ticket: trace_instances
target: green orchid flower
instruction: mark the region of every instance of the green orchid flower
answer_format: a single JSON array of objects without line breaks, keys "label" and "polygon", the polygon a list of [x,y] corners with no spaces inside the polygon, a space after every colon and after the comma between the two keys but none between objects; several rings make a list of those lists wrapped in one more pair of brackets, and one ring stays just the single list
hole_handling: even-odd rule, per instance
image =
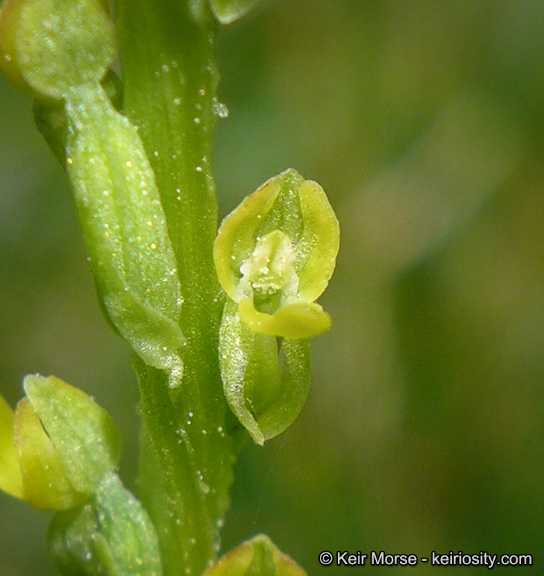
[{"label": "green orchid flower", "polygon": [[324,191],[316,182],[305,180],[292,168],[268,181],[241,203],[223,222],[219,230],[214,249],[214,258],[219,281],[229,297],[238,304],[241,320],[253,331],[268,335],[289,338],[309,338],[327,331],[331,326],[330,316],[314,301],[323,293],[333,273],[339,246],[339,227],[337,219]]},{"label": "green orchid flower", "polygon": [[316,182],[305,180],[292,168],[268,181],[239,205],[222,223],[214,247],[215,264],[220,283],[227,295],[220,331],[219,347],[221,372],[224,392],[231,409],[256,443],[260,444],[282,432],[296,419],[306,401],[310,380],[310,351],[308,339],[324,332],[332,326],[330,316],[315,301],[325,289],[332,275],[339,246],[339,224],[323,190]]}]

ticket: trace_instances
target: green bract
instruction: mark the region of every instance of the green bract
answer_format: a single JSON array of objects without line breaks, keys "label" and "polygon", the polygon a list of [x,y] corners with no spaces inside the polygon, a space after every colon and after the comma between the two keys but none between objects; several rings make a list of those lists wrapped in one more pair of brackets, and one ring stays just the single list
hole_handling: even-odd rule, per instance
[{"label": "green bract", "polygon": [[128,120],[114,109],[101,86],[97,84],[87,89],[79,89],[66,103],[66,110],[71,126],[66,147],[67,172],[71,180],[81,218],[86,244],[97,285],[105,310],[113,326],[147,364],[168,371],[170,387],[176,387],[181,383],[183,364],[180,351],[184,344],[184,337],[178,323],[183,300],[176,262],[155,178],[136,128]]},{"label": "green bract", "polygon": [[324,291],[333,272],[339,245],[339,231],[338,222],[323,190],[317,183],[305,180],[294,170],[290,169],[271,179],[241,203],[223,222],[219,230],[214,249],[215,264],[220,282],[227,295],[220,331],[220,361],[224,392],[231,408],[256,443],[261,444],[285,430],[299,414],[306,400],[310,380],[309,339],[331,328],[330,316],[314,301]]},{"label": "green bract", "polygon": [[49,529],[48,542],[55,558],[58,569],[64,575],[96,576],[102,574],[110,576],[161,576],[162,570],[157,536],[150,518],[140,503],[122,484],[116,473],[108,471],[97,485],[92,501],[76,509],[56,514]]}]

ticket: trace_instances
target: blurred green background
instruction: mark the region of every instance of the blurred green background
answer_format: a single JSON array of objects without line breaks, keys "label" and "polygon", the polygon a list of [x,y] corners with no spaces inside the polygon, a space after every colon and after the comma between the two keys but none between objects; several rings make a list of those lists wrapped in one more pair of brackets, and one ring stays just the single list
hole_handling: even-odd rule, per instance
[{"label": "blurred green background", "polygon": [[[218,124],[215,166],[222,216],[267,178],[290,166],[325,186],[342,224],[342,245],[336,273],[322,302],[334,318],[334,330],[314,341],[314,378],[308,405],[293,428],[261,449],[249,445],[240,460],[223,542],[227,550],[256,532],[265,532],[312,575],[349,573],[347,568],[319,567],[320,550],[380,551],[430,556],[430,551],[534,555],[535,568],[507,568],[509,574],[544,574],[544,292],[544,2],[538,0],[266,0],[251,16],[220,33],[219,45],[222,79],[219,98],[230,108],[230,118]],[[94,395],[122,424],[125,441],[123,471],[131,487],[137,451],[136,389],[126,348],[111,332],[100,316],[72,202],[62,172],[31,123],[31,100],[0,81],[0,392],[13,404],[21,395],[21,378],[28,372],[52,373]],[[0,576],[53,575],[42,538],[49,516],[0,494]],[[350,572],[384,575],[396,573],[396,568],[364,567]],[[482,567],[441,569],[444,574],[482,574]],[[421,564],[403,571],[426,575],[441,570]]]}]

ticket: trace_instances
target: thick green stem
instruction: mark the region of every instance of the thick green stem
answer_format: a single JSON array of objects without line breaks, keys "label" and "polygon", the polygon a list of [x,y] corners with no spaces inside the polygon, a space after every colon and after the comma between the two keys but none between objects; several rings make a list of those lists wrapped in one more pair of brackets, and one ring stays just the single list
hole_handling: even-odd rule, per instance
[{"label": "thick green stem", "polygon": [[[211,158],[216,111],[215,98],[218,75],[213,53],[217,26],[208,12],[192,14],[198,10],[190,7],[202,3],[189,0],[174,2],[163,0],[120,0],[118,25],[124,88],[124,111],[138,126],[156,175],[171,232],[172,240],[178,259],[186,300],[200,293],[204,284],[214,277],[211,251],[217,228],[217,205],[211,167]],[[213,281],[212,288],[216,288],[217,282]]]},{"label": "thick green stem", "polygon": [[[218,534],[228,501],[228,490],[230,483],[230,459],[225,448],[226,437],[221,426],[213,428],[196,423],[203,420],[188,408],[184,422],[180,419],[179,411],[171,400],[164,372],[140,365],[138,369],[142,399],[144,426],[140,484],[142,499],[156,526],[162,551],[165,575],[201,574],[205,568],[216,556],[219,547]],[[207,447],[207,457],[203,457],[200,451]]]},{"label": "thick green stem", "polygon": [[213,53],[216,25],[205,3],[197,0],[118,0],[118,32],[124,88],[124,111],[137,126],[155,173],[178,265],[183,297],[181,324],[187,343],[182,352],[185,368],[182,386],[169,391],[164,373],[138,364],[144,424],[141,475],[141,499],[149,509],[159,532],[166,575],[201,574],[217,552],[217,533],[228,504],[228,491],[232,478],[231,442],[224,430],[227,407],[223,396],[218,366],[217,345],[221,298],[212,258],[212,249],[217,227],[217,207],[211,167],[212,140],[216,114],[215,92],[218,79]]}]

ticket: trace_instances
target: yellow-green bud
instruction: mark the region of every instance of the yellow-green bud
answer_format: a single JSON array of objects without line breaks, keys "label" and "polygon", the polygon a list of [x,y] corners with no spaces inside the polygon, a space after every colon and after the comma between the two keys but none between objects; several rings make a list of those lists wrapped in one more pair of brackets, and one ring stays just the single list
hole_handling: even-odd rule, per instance
[{"label": "yellow-green bud", "polygon": [[115,469],[120,455],[120,439],[110,415],[83,392],[54,377],[31,376],[25,377],[24,386],[27,396],[20,401],[14,414],[0,396],[0,488],[10,494],[31,503],[38,508],[65,510],[72,508],[91,498],[104,474]]},{"label": "yellow-green bud", "polygon": [[245,542],[224,556],[213,566],[205,572],[204,576],[307,576],[306,572],[293,560],[278,549],[267,535],[259,534]]},{"label": "yellow-green bud", "polygon": [[0,70],[18,87],[40,97],[58,99],[63,98],[76,86],[100,82],[106,73],[114,57],[114,27],[104,8],[105,4],[99,0],[4,0],[0,14]]}]

